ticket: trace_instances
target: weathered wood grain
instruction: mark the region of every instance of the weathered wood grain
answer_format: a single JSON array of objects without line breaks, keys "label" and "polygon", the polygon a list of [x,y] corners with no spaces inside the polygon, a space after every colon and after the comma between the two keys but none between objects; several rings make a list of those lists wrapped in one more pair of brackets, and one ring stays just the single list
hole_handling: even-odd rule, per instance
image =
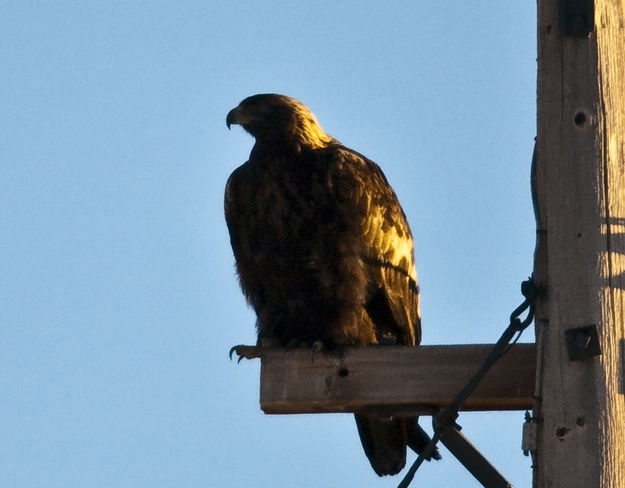
[{"label": "weathered wood grain", "polygon": [[[534,413],[537,420],[537,451],[534,457],[534,488],[619,488],[625,486],[625,398],[624,394],[625,277],[625,2],[621,0],[594,0],[594,31],[586,38],[567,37],[558,28],[558,1],[538,0],[538,86],[537,189],[544,230],[544,239],[536,259],[536,276],[545,293],[537,306],[538,392]],[[566,329],[592,324],[598,328],[602,352],[600,356],[574,361],[568,358],[565,336]]]},{"label": "weathered wood grain", "polygon": [[[341,357],[334,354],[304,350],[272,350],[263,352],[261,358],[261,383],[260,402],[264,413],[277,414],[335,412],[349,412],[371,410],[387,410],[396,413],[430,413],[449,403],[481,365],[493,345],[445,345],[447,346],[395,347],[374,347],[350,349]],[[535,370],[535,347],[531,344],[516,344],[491,370],[465,405],[464,410],[515,410],[532,408]]]}]

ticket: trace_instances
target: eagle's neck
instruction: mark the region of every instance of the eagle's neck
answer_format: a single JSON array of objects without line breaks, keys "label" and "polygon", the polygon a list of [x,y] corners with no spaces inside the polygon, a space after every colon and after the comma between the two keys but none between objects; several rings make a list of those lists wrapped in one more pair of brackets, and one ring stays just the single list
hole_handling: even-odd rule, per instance
[{"label": "eagle's neck", "polygon": [[301,114],[293,121],[280,128],[272,127],[264,127],[260,130],[250,131],[256,140],[253,153],[260,154],[267,154],[276,153],[282,155],[289,154],[298,154],[304,151],[326,148],[333,143],[337,143],[337,141],[325,132],[318,123],[312,114]]},{"label": "eagle's neck", "polygon": [[300,149],[317,149],[326,147],[335,140],[327,134],[317,122],[312,115],[299,120],[298,123],[293,126],[291,133],[291,140],[297,144]]}]

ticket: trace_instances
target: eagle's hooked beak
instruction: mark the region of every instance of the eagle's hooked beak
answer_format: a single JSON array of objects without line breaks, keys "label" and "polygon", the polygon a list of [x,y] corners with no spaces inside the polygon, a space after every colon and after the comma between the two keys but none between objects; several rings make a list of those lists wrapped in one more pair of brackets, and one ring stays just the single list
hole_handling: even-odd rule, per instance
[{"label": "eagle's hooked beak", "polygon": [[238,107],[237,107],[233,109],[227,114],[226,123],[229,130],[232,124],[236,124],[238,123],[237,118],[237,113]]},{"label": "eagle's hooked beak", "polygon": [[257,120],[257,116],[247,107],[239,105],[230,111],[227,116],[226,121],[227,126],[229,129],[232,124],[240,125],[244,127],[245,130],[248,130],[248,125],[253,123]]}]

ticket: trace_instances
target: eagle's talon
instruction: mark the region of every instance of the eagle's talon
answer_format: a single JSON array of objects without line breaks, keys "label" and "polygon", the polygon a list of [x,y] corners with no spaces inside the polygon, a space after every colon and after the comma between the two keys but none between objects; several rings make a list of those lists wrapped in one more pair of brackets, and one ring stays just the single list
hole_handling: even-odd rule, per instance
[{"label": "eagle's talon", "polygon": [[236,353],[238,357],[237,363],[239,363],[244,359],[253,359],[261,357],[261,352],[262,348],[259,346],[236,345],[231,348],[229,352],[229,357],[231,361],[233,357],[233,353]]}]

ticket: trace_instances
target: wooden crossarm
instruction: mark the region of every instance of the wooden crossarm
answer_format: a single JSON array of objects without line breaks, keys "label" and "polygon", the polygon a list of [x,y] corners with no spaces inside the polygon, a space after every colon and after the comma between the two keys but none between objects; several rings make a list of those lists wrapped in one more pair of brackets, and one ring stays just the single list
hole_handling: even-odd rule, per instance
[{"label": "wooden crossarm", "polygon": [[[350,349],[341,357],[336,354],[306,350],[264,350],[261,355],[261,378],[260,399],[261,409],[268,414],[386,411],[396,414],[431,414],[441,407],[448,405],[482,364],[493,345],[439,345],[418,347],[396,346],[369,347]],[[463,407],[463,411],[508,410],[532,409],[536,361],[534,344],[517,344],[493,366],[483,381]]]}]

